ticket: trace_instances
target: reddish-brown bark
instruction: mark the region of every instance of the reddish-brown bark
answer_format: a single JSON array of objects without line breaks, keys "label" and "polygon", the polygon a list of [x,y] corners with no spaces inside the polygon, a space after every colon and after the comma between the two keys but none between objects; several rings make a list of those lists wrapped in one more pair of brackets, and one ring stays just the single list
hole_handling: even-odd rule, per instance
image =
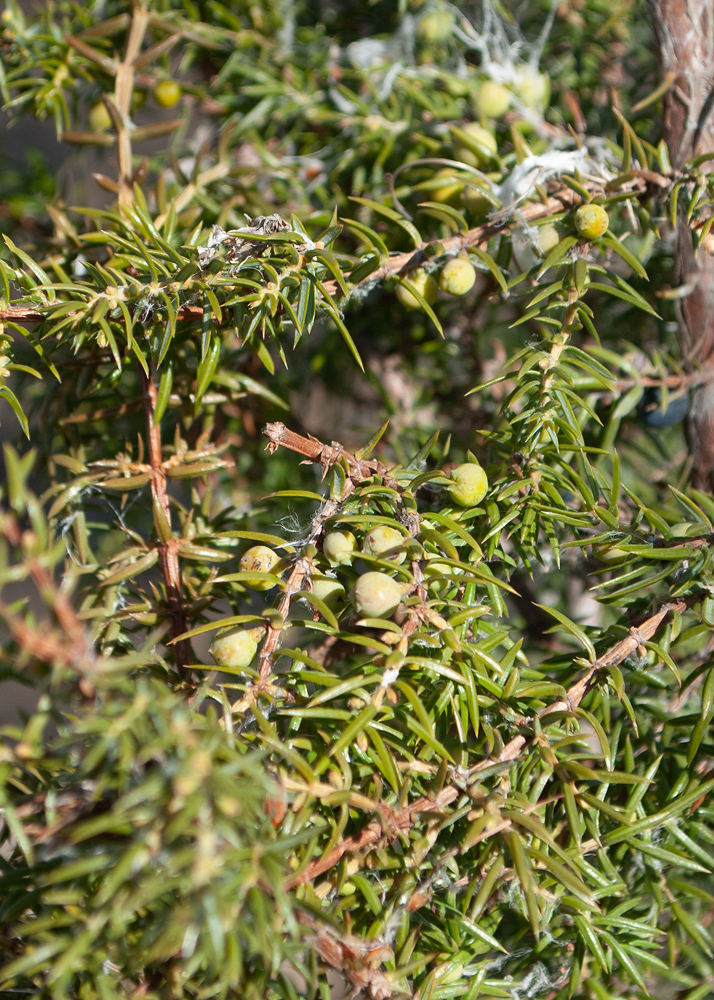
[{"label": "reddish-brown bark", "polygon": [[[711,0],[648,0],[658,44],[662,76],[669,71],[677,75],[664,100],[664,135],[674,167],[679,167],[692,156],[714,150],[714,5]],[[675,239],[675,281],[679,287],[692,286],[692,292],[680,300],[679,311],[682,350],[690,366],[714,370],[714,256],[701,249],[695,256],[690,229],[685,220],[681,217]],[[706,374],[702,384],[693,391],[688,431],[692,458],[692,481],[698,489],[714,491],[714,387]]]}]

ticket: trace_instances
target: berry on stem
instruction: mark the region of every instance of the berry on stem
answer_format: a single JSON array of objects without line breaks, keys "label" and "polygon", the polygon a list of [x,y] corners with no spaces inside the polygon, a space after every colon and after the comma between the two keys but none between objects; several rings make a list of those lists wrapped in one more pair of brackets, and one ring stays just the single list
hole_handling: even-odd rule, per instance
[{"label": "berry on stem", "polygon": [[449,259],[442,270],[439,279],[439,285],[442,290],[452,295],[459,296],[466,294],[474,285],[476,274],[474,267],[468,259],[460,257]]},{"label": "berry on stem", "polygon": [[493,156],[497,151],[497,144],[496,139],[492,132],[475,122],[465,124],[462,130],[463,138],[455,138],[453,145],[454,158],[469,165],[479,167],[487,166]]},{"label": "berry on stem", "polygon": [[353,556],[357,549],[357,545],[355,537],[350,531],[331,531],[325,537],[323,543],[323,553],[330,564],[334,566],[341,565],[346,565],[351,563]]},{"label": "berry on stem", "polygon": [[601,562],[608,563],[614,563],[623,561],[630,555],[627,551],[612,543],[603,542],[605,543],[597,543],[592,545],[593,556]]},{"label": "berry on stem", "polygon": [[218,666],[242,669],[248,667],[254,658],[257,651],[257,645],[264,632],[262,627],[247,629],[240,627],[232,627],[218,632],[211,642],[210,653]]},{"label": "berry on stem", "polygon": [[315,597],[330,605],[345,597],[345,588],[336,578],[323,575],[314,575],[311,580],[311,590]]},{"label": "berry on stem", "polygon": [[530,65],[525,64],[517,68],[512,86],[515,95],[527,108],[543,108],[547,105],[550,95],[550,81],[548,76]]},{"label": "berry on stem", "polygon": [[469,462],[456,467],[451,474],[453,485],[448,487],[452,500],[461,507],[473,507],[478,505],[487,493],[488,487],[487,475],[481,466]]},{"label": "berry on stem", "polygon": [[609,217],[607,211],[601,206],[593,204],[587,204],[579,207],[575,214],[575,225],[579,235],[588,240],[592,240],[601,236],[607,231],[609,224]]},{"label": "berry on stem", "polygon": [[182,90],[179,84],[175,81],[171,79],[165,79],[158,82],[153,89],[152,94],[154,101],[161,107],[167,108],[172,107],[178,102],[182,94]]},{"label": "berry on stem", "polygon": [[112,125],[112,120],[108,110],[102,101],[98,101],[89,109],[88,116],[88,120],[91,130],[97,132],[103,132],[108,130]]},{"label": "berry on stem", "polygon": [[503,85],[491,80],[487,80],[480,87],[475,96],[474,104],[478,114],[487,118],[501,118],[508,110],[510,106],[512,95]]},{"label": "berry on stem", "polygon": [[[434,278],[421,268],[409,273],[406,277],[426,302],[430,305],[435,302],[438,294],[438,286]],[[397,299],[404,308],[411,310],[417,310],[422,308],[421,304],[408,288],[404,285],[400,284],[397,289]]]},{"label": "berry on stem", "polygon": [[690,398],[688,392],[668,394],[666,405],[663,408],[662,390],[656,386],[649,386],[645,391],[637,408],[638,415],[645,425],[652,428],[663,428],[673,426],[681,422],[688,414],[690,407]]},{"label": "berry on stem", "polygon": [[433,185],[430,195],[433,200],[440,203],[450,203],[456,200],[461,193],[464,186],[464,181],[455,175],[454,170],[450,168],[443,168],[435,174],[430,186]]},{"label": "berry on stem", "polygon": [[[240,572],[254,572],[270,573],[275,565],[279,562],[279,556],[269,547],[262,545],[250,547],[241,557],[239,563]],[[264,591],[271,589],[275,584],[270,581],[258,581],[245,581],[246,585],[253,590]]]},{"label": "berry on stem", "polygon": [[360,576],[356,582],[354,589],[354,604],[357,611],[364,616],[370,618],[388,617],[395,611],[402,597],[402,588],[398,582],[384,573],[371,571]]},{"label": "berry on stem", "polygon": [[479,216],[484,215],[494,210],[493,202],[486,197],[482,188],[477,183],[469,183],[462,189],[460,199],[462,206],[474,215]]},{"label": "berry on stem", "polygon": [[385,525],[379,525],[369,531],[365,537],[363,547],[364,553],[377,557],[387,559],[397,564],[403,563],[407,554],[403,551],[394,551],[402,548],[404,541],[404,536],[398,530]]}]

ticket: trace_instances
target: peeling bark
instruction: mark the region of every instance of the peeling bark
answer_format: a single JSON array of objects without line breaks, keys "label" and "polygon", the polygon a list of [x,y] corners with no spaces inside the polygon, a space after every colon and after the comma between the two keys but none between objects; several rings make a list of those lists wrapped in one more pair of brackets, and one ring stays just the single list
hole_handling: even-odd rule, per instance
[{"label": "peeling bark", "polygon": [[[673,167],[680,167],[692,156],[714,150],[714,0],[648,0],[659,51],[661,73],[674,72],[677,78],[664,99],[664,137],[669,149]],[[703,250],[695,255],[689,225],[681,216],[675,237],[675,281],[678,286],[693,284],[693,291],[679,303],[680,336],[683,354],[689,367],[714,368],[714,257]],[[702,385],[693,391],[688,433],[692,462],[692,481],[695,488],[714,492],[714,385],[706,377]]]}]

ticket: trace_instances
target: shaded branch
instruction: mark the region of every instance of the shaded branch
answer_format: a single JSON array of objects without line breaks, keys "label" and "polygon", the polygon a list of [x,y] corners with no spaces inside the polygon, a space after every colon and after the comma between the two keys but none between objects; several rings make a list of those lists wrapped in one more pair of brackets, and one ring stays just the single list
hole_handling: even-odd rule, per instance
[{"label": "shaded branch", "polygon": [[[139,365],[139,374],[142,390],[146,422],[147,447],[151,474],[150,478],[153,511],[161,569],[165,584],[173,638],[177,638],[189,630],[181,597],[179,560],[178,556],[181,540],[174,536],[171,527],[171,516],[166,474],[162,461],[161,427],[154,420],[157,397],[157,388],[152,370],[148,376]],[[175,664],[180,674],[185,677],[189,656],[189,647],[186,639],[174,643]]]}]

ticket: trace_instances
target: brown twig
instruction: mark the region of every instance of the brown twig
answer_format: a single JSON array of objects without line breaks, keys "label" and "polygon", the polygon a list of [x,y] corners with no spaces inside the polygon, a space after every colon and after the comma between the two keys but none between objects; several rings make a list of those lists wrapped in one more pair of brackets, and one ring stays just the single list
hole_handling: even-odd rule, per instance
[{"label": "brown twig", "polygon": [[[500,213],[494,220],[440,241],[445,255],[452,255],[470,247],[486,246],[491,238],[501,233],[510,225],[520,226],[540,218],[577,207],[582,201],[581,197],[568,186],[562,186],[542,202],[531,202],[507,212]],[[435,241],[426,241],[412,251],[392,256],[359,284],[371,287],[393,275],[403,273],[420,265],[426,258],[426,249]],[[655,182],[650,178],[635,175],[629,183],[630,190],[639,195],[644,194]],[[325,289],[332,295],[338,294],[339,290],[336,280],[324,282]],[[590,182],[584,185],[594,194],[604,194],[603,185]],[[668,185],[670,180],[655,174],[658,180],[657,186]]]},{"label": "brown twig", "polygon": [[[147,449],[151,471],[151,489],[154,518],[158,541],[159,559],[166,589],[171,625],[172,636],[176,638],[186,632],[188,628],[181,597],[179,558],[180,539],[174,537],[171,528],[171,516],[166,475],[163,463],[160,425],[154,421],[157,396],[157,389],[152,370],[148,375],[139,367],[146,420]],[[186,668],[189,661],[189,648],[186,639],[173,644],[176,667],[182,676],[186,676]]]},{"label": "brown twig", "polygon": [[[344,839],[323,857],[306,865],[304,869],[288,879],[287,888],[292,888],[310,881],[337,865],[345,854],[357,852],[381,840],[393,840],[398,834],[409,830],[419,814],[437,812],[460,796],[464,779],[467,785],[473,784],[479,774],[495,766],[516,760],[530,737],[519,735],[509,741],[496,757],[488,757],[468,770],[458,783],[447,785],[433,798],[422,797],[395,813],[384,806],[380,811],[382,822],[369,822],[361,831]],[[566,696],[539,710],[533,719],[523,721],[532,727],[535,721],[558,713],[573,714],[595,682],[599,673],[608,667],[619,664],[651,638],[670,614],[681,613],[701,599],[701,595],[693,595],[664,603],[656,613],[630,629],[629,634],[591,664],[569,688]],[[490,835],[499,831],[494,828]]]},{"label": "brown twig", "polygon": [[[280,640],[294,596],[303,589],[303,584],[311,569],[311,563],[309,559],[301,557],[295,563],[286,583],[286,587],[278,607],[278,625],[268,622],[265,638],[259,656],[259,688],[265,687],[272,671],[274,654],[277,650]],[[327,500],[318,513],[313,518],[307,544],[314,543],[321,535],[325,522],[337,512],[354,488],[351,480],[347,480],[341,498]]]},{"label": "brown twig", "polygon": [[[451,255],[469,247],[485,246],[493,236],[503,232],[510,224],[519,225],[562,211],[566,211],[580,204],[581,197],[569,187],[563,185],[543,202],[530,202],[514,210],[511,214],[440,241],[444,249],[444,254]],[[425,258],[425,250],[435,241],[426,241],[413,251],[391,256],[378,268],[355,286],[370,288],[391,276],[418,266]],[[4,311],[0,311],[0,319],[21,324],[32,324],[44,321],[48,315],[40,308],[10,305]],[[668,184],[670,180],[648,172],[643,172],[629,182],[630,188],[636,195],[643,195],[652,186],[661,187]],[[203,315],[203,307],[196,305],[183,305],[178,309],[177,320],[200,320]],[[324,286],[330,295],[338,297],[341,293],[336,280],[325,281]],[[602,193],[602,184],[585,184],[594,194]]]},{"label": "brown twig", "polygon": [[290,430],[281,421],[264,425],[262,433],[268,440],[267,450],[272,454],[281,446],[306,457],[309,461],[321,464],[324,478],[329,468],[342,460],[346,462],[350,477],[356,481],[367,479],[373,474],[388,475],[388,468],[377,459],[368,460],[358,459],[337,441],[327,445],[312,436],[305,437]]}]

